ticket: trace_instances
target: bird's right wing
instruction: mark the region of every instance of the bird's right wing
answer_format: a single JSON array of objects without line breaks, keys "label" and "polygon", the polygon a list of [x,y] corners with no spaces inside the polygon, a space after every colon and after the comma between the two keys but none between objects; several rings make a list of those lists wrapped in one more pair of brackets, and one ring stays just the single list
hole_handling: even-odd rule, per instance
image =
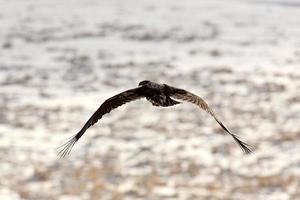
[{"label": "bird's right wing", "polygon": [[195,104],[204,110],[212,116],[217,122],[228,134],[232,136],[235,141],[236,141],[243,151],[247,154],[251,153],[251,146],[242,141],[234,134],[229,131],[225,125],[221,122],[213,111],[205,101],[200,97],[190,92],[183,89],[177,88],[170,86],[166,85],[168,89],[169,93],[170,96],[180,100],[186,101],[191,103]]},{"label": "bird's right wing", "polygon": [[102,118],[102,116],[110,112],[114,109],[124,104],[138,99],[144,97],[144,86],[143,86],[125,91],[114,96],[106,100],[89,119],[78,133],[70,138],[67,142],[60,146],[59,149],[58,156],[60,157],[64,157],[69,154],[71,150],[74,145],[85,132],[88,128],[95,124],[98,120]]}]

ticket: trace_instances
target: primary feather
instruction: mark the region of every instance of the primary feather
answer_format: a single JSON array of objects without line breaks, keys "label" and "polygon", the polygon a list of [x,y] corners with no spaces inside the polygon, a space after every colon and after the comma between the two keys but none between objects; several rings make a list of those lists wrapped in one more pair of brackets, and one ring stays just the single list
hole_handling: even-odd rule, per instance
[{"label": "primary feather", "polygon": [[239,139],[235,134],[231,133],[223,123],[218,119],[216,115],[205,101],[200,97],[192,93],[185,90],[169,86],[170,94],[170,96],[174,97],[174,98],[189,102],[195,104],[204,110],[212,116],[217,122],[227,133],[233,137],[233,138],[238,144],[243,151],[244,152],[247,154],[251,153],[252,151],[251,149],[252,147]]},{"label": "primary feather", "polygon": [[102,116],[110,112],[114,109],[124,104],[138,99],[142,97],[143,97],[143,93],[142,87],[138,87],[130,90],[125,91],[114,96],[106,100],[97,110],[89,119],[85,124],[81,130],[65,143],[58,148],[59,151],[58,154],[59,157],[64,157],[70,153],[72,148],[74,145],[81,137],[86,131],[88,128],[95,124],[98,120],[102,118]]}]

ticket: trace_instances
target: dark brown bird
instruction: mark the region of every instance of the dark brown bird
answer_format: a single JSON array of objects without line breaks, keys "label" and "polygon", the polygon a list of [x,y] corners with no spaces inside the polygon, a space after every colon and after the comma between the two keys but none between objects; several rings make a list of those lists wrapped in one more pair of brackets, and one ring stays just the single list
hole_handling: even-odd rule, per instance
[{"label": "dark brown bird", "polygon": [[171,98],[179,100],[186,101],[195,104],[210,114],[227,133],[231,135],[245,153],[251,153],[251,149],[249,145],[242,141],[235,135],[230,132],[225,126],[216,116],[212,110],[204,100],[200,97],[194,94],[183,89],[176,88],[165,84],[160,84],[146,80],[140,82],[138,87],[133,89],[128,90],[118,94],[106,100],[90,118],[85,124],[81,130],[68,141],[66,143],[59,147],[59,151],[58,155],[61,157],[68,155],[74,145],[86,131],[89,127],[95,124],[104,115],[108,113],[112,110],[124,104],[141,98],[145,98],[155,106],[167,107],[175,105],[181,103]]}]

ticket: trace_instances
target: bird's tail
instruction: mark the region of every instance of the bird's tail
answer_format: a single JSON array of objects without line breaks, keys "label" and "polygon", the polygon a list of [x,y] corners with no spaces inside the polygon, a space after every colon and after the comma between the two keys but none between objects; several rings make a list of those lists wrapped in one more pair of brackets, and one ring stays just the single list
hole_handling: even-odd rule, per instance
[{"label": "bird's tail", "polygon": [[162,106],[165,107],[176,105],[176,104],[180,104],[182,102],[179,102],[173,99],[168,96],[167,96],[166,100]]}]

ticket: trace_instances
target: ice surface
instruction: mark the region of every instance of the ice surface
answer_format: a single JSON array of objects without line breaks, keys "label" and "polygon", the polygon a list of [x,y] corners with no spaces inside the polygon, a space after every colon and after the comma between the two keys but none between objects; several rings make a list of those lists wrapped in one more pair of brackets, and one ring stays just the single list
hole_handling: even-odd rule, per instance
[{"label": "ice surface", "polygon": [[[81,1],[77,0],[11,1],[0,0],[0,154],[0,199],[8,200],[35,199],[112,199],[116,200],[127,199],[133,200],[144,199],[183,199],[300,199],[300,130],[298,125],[300,121],[300,1],[295,0],[217,1],[143,0]],[[169,109],[152,107],[150,103],[140,100],[121,107],[107,115],[87,132],[75,146],[69,158],[60,160],[56,156],[56,148],[79,130],[90,116],[106,98],[129,88],[133,88],[144,78],[188,89],[204,98],[230,129],[254,147],[254,154],[244,156],[239,148],[206,113],[189,104],[183,104]]]}]

